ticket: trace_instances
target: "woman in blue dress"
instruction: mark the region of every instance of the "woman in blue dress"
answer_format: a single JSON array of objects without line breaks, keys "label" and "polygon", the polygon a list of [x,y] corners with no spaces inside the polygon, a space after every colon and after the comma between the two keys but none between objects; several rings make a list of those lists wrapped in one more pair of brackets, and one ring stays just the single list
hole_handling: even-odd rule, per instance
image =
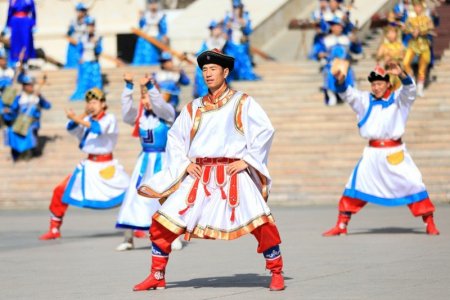
[{"label": "woman in blue dress", "polygon": [[228,42],[224,50],[226,54],[235,57],[235,63],[234,68],[230,75],[230,79],[235,80],[258,80],[262,78],[254,73],[250,53],[249,37],[252,32],[251,23],[248,12],[244,10],[243,4],[239,2],[233,2],[233,11],[231,14],[227,14],[223,22],[225,27],[224,29],[227,33],[228,37]]},{"label": "woman in blue dress", "polygon": [[35,79],[27,75],[21,76],[21,82],[23,86],[23,90],[21,94],[16,97],[10,108],[8,113],[4,114],[4,119],[11,123],[17,122],[18,118],[28,117],[32,120],[25,134],[16,132],[15,126],[8,127],[7,132],[9,146],[11,147],[11,153],[14,161],[18,160],[21,156],[28,158],[33,155],[38,145],[38,131],[40,127],[41,108],[47,110],[51,108],[51,103],[35,90]]},{"label": "woman in blue dress", "polygon": [[77,68],[80,58],[79,50],[78,49],[77,44],[80,38],[87,32],[87,28],[86,19],[88,16],[88,8],[85,4],[80,2],[75,6],[76,14],[76,19],[72,20],[67,33],[67,37],[69,41],[67,51],[65,68]]},{"label": "woman in blue dress", "polygon": [[98,59],[99,56],[102,52],[102,37],[95,34],[95,20],[91,17],[87,17],[85,21],[87,25],[87,34],[83,35],[80,39],[77,46],[81,58],[78,67],[77,87],[70,99],[74,101],[80,100],[84,100],[86,92],[92,88],[96,87],[102,89],[103,85],[102,81],[100,65]]},{"label": "woman in blue dress", "polygon": [[7,26],[10,30],[11,35],[10,40],[10,49],[9,64],[14,65],[19,59],[20,53],[25,48],[25,52],[23,60],[25,62],[30,58],[36,57],[33,38],[33,29],[36,24],[36,15],[35,4],[33,0],[9,0],[9,5],[7,21]]},{"label": "woman in blue dress", "polygon": [[[161,11],[159,9],[159,1],[151,0],[148,3],[148,9],[143,13],[139,23],[139,28],[148,35],[151,36],[164,43],[168,44],[166,15]],[[155,65],[159,63],[161,51],[155,46],[146,40],[138,36],[137,40],[132,64],[136,66],[145,65]]]}]

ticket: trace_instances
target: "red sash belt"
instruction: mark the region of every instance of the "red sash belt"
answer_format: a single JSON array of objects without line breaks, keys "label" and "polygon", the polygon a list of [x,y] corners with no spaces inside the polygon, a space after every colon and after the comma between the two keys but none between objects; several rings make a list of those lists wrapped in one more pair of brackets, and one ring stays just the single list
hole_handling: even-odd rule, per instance
[{"label": "red sash belt", "polygon": [[[197,197],[197,192],[201,181],[204,191],[206,197],[210,197],[211,193],[207,188],[211,178],[211,172],[215,171],[215,183],[220,189],[221,193],[221,197],[223,200],[227,200],[227,195],[224,190],[224,186],[226,185],[226,173],[225,166],[240,159],[230,158],[221,157],[219,158],[197,158],[195,163],[202,167],[202,177],[196,179],[189,193],[186,201],[187,207],[178,213],[182,216],[189,208],[193,206]],[[233,223],[235,219],[235,208],[239,205],[237,181],[237,174],[234,174],[230,179],[228,198],[228,203],[232,210],[230,219]]]},{"label": "red sash belt", "polygon": [[401,139],[395,140],[390,139],[388,140],[371,140],[369,141],[369,145],[370,147],[379,148],[383,148],[396,147],[402,145],[402,141]]},{"label": "red sash belt", "polygon": [[16,12],[12,15],[15,17],[28,17],[29,14],[27,12],[19,11],[20,12]]},{"label": "red sash belt", "polygon": [[97,162],[102,162],[111,161],[113,158],[113,154],[111,153],[107,153],[109,154],[89,154],[88,156],[88,160],[94,161]]}]

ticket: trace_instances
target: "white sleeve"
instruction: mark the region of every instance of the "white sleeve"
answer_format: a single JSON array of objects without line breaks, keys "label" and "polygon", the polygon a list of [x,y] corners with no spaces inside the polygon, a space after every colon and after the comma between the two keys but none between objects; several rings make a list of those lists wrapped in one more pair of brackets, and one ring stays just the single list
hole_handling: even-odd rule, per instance
[{"label": "white sleeve", "polygon": [[148,92],[149,94],[153,112],[160,118],[170,123],[173,123],[175,119],[175,110],[173,106],[169,103],[164,100],[161,94],[157,88],[153,86]]},{"label": "white sleeve", "polygon": [[417,91],[415,82],[409,77],[405,78],[407,79],[402,80],[402,86],[400,89],[399,94],[397,98],[401,105],[407,106],[411,106],[415,100],[416,98],[416,93]]},{"label": "white sleeve", "polygon": [[247,163],[257,170],[267,178],[270,186],[270,177],[267,166],[268,157],[275,131],[267,115],[259,104],[253,99],[250,96],[244,104],[242,111],[242,119],[243,129],[246,140],[246,144],[247,152],[243,158]]},{"label": "white sleeve", "polygon": [[133,107],[133,90],[127,87],[125,87],[122,93],[121,99],[122,105],[122,118],[125,123],[130,125],[134,125],[137,117],[138,112],[136,108]]},{"label": "white sleeve", "polygon": [[347,102],[351,107],[354,112],[356,112],[357,116],[358,116],[358,120],[361,120],[364,116],[368,108],[370,99],[367,95],[367,92],[362,92],[353,88],[354,87],[348,86],[346,90],[344,92],[340,93],[339,94],[339,95],[343,101]]}]

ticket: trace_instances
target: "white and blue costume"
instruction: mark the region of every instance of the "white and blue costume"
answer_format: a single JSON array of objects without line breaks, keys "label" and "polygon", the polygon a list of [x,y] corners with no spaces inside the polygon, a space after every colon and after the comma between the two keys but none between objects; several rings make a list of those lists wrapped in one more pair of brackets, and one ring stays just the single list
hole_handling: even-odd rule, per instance
[{"label": "white and blue costume", "polygon": [[29,94],[23,92],[16,97],[10,108],[10,112],[4,114],[5,121],[11,124],[21,115],[26,115],[32,118],[33,120],[25,137],[14,132],[12,127],[8,127],[7,132],[7,142],[11,149],[18,153],[22,153],[36,148],[38,144],[38,131],[40,128],[41,109],[51,109],[51,103],[39,95]]},{"label": "white and blue costume", "polygon": [[118,136],[118,128],[116,118],[111,114],[106,113],[100,119],[96,120],[88,116],[83,119],[91,124],[90,129],[69,120],[66,129],[80,141],[79,148],[84,152],[92,156],[92,159],[86,159],[80,162],[72,174],[64,191],[62,202],[67,204],[85,208],[102,209],[112,208],[121,204],[125,196],[125,192],[129,185],[129,177],[116,159],[97,160],[96,158],[100,156],[111,155],[116,145]]},{"label": "white and blue costume", "polygon": [[70,100],[84,100],[86,92],[90,89],[96,87],[102,90],[103,84],[101,74],[101,70],[98,58],[102,51],[102,37],[98,37],[93,35],[86,34],[81,37],[77,46],[81,61],[78,66],[78,73],[76,90],[75,91],[70,98]]},{"label": "white and blue costume", "polygon": [[[226,32],[228,37],[228,41],[224,50],[226,54],[235,58],[234,70],[230,74],[230,80],[248,80],[252,81],[261,79],[260,77],[254,73],[250,53],[249,37],[252,32],[251,23],[248,12],[243,12],[243,18],[245,21],[245,25],[241,25],[237,17],[232,14],[227,14],[223,22],[224,24],[224,32]],[[226,28],[227,24],[229,24],[230,28]]]},{"label": "white and blue costume", "polygon": [[[0,68],[0,119],[2,119],[3,113],[5,106],[3,102],[2,95],[5,89],[12,85],[13,83],[15,71],[11,68],[10,67],[6,67],[4,68]],[[4,52],[0,52],[0,57],[5,57]]]},{"label": "white and blue costume", "polygon": [[[153,14],[151,11],[146,11],[141,19],[140,18],[139,25],[140,29],[148,35],[160,40],[167,34],[167,28],[166,15],[162,12],[159,11]],[[138,36],[136,43],[134,55],[133,59],[132,64],[137,66],[144,65],[154,65],[159,63],[160,56],[161,52],[158,48],[146,40]]]},{"label": "white and blue costume", "polygon": [[184,71],[180,71],[160,70],[153,75],[157,83],[162,94],[166,94],[169,96],[168,101],[175,109],[179,104],[179,97],[181,90],[181,85],[187,86],[191,82],[189,78]]},{"label": "white and blue costume", "polygon": [[[395,206],[409,204],[427,199],[428,195],[419,170],[414,163],[404,144],[400,142],[398,146],[392,147],[375,147],[367,146],[364,150],[362,157],[354,169],[346,185],[343,196],[364,201],[386,206]],[[350,105],[357,115],[359,131],[362,137],[369,140],[392,140],[399,141],[404,134],[406,124],[411,107],[416,97],[416,87],[411,78],[408,77],[402,80],[403,86],[383,99],[375,99],[373,95],[368,92],[361,92],[345,84],[337,87],[342,99]]]},{"label": "white and blue costume", "polygon": [[133,85],[128,82],[122,94],[122,114],[124,122],[133,126],[138,125],[138,132],[142,148],[142,152],[139,156],[131,178],[131,182],[127,190],[125,198],[118,216],[116,228],[124,228],[146,230],[150,228],[152,215],[159,209],[160,205],[158,201],[152,201],[137,194],[137,188],[152,176],[166,166],[166,155],[165,151],[169,126],[174,122],[175,116],[175,111],[172,105],[171,105],[164,100],[158,90],[150,84],[148,87],[152,110],[148,111],[142,108],[136,109],[132,104]]},{"label": "white and blue costume", "polygon": [[[329,99],[337,93],[335,82],[335,79],[331,71],[332,64],[334,59],[351,60],[351,53],[358,54],[362,52],[362,45],[358,42],[352,42],[349,37],[343,34],[340,35],[328,34],[321,42],[319,46],[317,55],[320,53],[325,53],[327,62],[323,69],[325,101],[329,105]],[[345,80],[347,85],[354,86],[355,82],[355,76],[351,67],[350,66]],[[333,95],[329,94],[333,92]]]},{"label": "white and blue costume", "polygon": [[[67,36],[76,41],[79,41],[83,35],[87,34],[87,28],[86,19],[90,17],[85,17],[78,19],[72,20],[70,24],[68,29]],[[69,42],[67,51],[65,68],[75,68],[78,66],[80,58],[80,52],[77,46]],[[88,9],[83,3],[78,3],[76,7],[76,11],[84,11]]]}]

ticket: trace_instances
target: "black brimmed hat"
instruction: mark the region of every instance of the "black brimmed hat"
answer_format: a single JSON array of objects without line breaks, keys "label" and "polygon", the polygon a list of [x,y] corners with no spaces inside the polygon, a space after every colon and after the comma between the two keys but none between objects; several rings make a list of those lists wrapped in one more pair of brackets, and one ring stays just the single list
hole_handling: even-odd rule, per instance
[{"label": "black brimmed hat", "polygon": [[389,74],[381,67],[380,66],[376,66],[373,71],[371,71],[368,77],[368,81],[370,82],[377,81],[384,81],[389,82],[390,80]]},{"label": "black brimmed hat", "polygon": [[234,67],[234,63],[235,59],[231,56],[226,55],[221,52],[221,51],[217,49],[212,49],[214,50],[208,50],[202,53],[197,57],[197,61],[200,68],[201,68],[206,64],[216,64],[221,66],[224,68],[228,68],[230,72],[232,71]]}]

